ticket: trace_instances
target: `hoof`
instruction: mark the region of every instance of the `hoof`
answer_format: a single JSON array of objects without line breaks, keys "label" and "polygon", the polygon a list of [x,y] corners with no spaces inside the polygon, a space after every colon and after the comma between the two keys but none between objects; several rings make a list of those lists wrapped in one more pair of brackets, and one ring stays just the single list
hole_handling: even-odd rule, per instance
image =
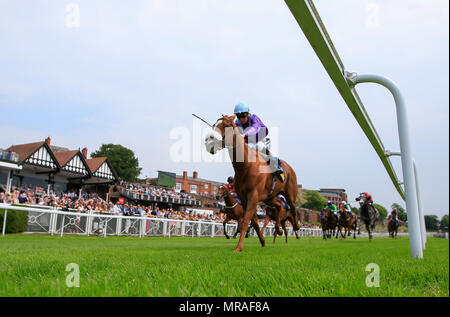
[{"label": "hoof", "polygon": [[233,251],[236,253],[238,253],[242,251],[242,249],[237,248]]}]

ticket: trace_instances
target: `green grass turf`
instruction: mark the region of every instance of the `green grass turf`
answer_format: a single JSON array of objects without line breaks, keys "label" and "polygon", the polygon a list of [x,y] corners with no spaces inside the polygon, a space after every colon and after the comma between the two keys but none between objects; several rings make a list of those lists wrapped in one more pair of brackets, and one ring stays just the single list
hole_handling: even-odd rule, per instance
[{"label": "green grass turf", "polygon": [[[217,296],[266,296],[270,297],[327,296],[449,296],[449,241],[444,239],[428,238],[427,249],[422,260],[411,259],[409,252],[409,241],[406,236],[394,241],[389,238],[377,238],[370,242],[365,238],[324,241],[320,238],[289,238],[289,244],[285,244],[282,236],[274,246],[267,237],[267,247],[261,248],[256,238],[246,239],[243,253],[233,253],[237,240],[227,240],[223,238],[161,238],[97,237],[26,235],[8,235],[0,238],[0,296],[186,296],[190,297]],[[70,288],[66,287],[66,266],[70,263],[78,263],[80,270],[80,288]],[[368,263],[377,263],[380,268],[380,287],[368,288],[365,283],[368,273],[365,269]]]}]

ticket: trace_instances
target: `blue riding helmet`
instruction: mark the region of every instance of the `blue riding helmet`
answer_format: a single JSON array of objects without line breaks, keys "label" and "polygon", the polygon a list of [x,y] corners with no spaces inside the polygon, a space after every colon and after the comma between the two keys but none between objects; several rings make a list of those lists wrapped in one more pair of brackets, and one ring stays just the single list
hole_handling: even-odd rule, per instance
[{"label": "blue riding helmet", "polygon": [[240,104],[235,105],[234,112],[234,114],[243,113],[249,112],[249,106],[243,103],[238,103]]},{"label": "blue riding helmet", "polygon": [[332,205],[332,202],[330,201],[328,201],[328,205]]}]

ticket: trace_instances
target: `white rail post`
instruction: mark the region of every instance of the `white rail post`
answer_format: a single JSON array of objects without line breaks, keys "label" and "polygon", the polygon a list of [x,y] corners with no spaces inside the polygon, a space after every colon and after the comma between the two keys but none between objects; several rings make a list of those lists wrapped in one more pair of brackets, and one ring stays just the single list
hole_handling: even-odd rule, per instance
[{"label": "white rail post", "polygon": [[211,228],[211,237],[214,238],[215,232],[214,233],[215,229],[215,225],[216,224],[212,223]]},{"label": "white rail post", "polygon": [[410,140],[406,106],[402,94],[395,84],[390,80],[384,77],[376,75],[359,75],[355,73],[344,72],[350,86],[355,86],[361,83],[376,83],[381,85],[388,89],[392,94],[394,98],[396,106],[398,130],[400,144],[403,178],[405,189],[406,206],[408,218],[408,227],[410,243],[410,253],[413,258],[423,258],[423,254],[422,241],[420,229],[419,213],[417,203],[417,197]]},{"label": "white rail post", "polygon": [[420,191],[418,174],[416,164],[414,160],[413,161],[414,173],[417,197],[417,201],[419,214],[419,218],[422,236],[422,246],[424,251],[426,247],[427,238],[426,237],[426,232],[425,221],[422,207]]},{"label": "white rail post", "polygon": [[5,234],[6,227],[7,213],[7,208],[5,208],[4,216],[3,220],[2,233],[3,237]]},{"label": "white rail post", "polygon": [[163,221],[163,236],[166,236],[167,234],[167,223],[164,219]]},{"label": "white rail post", "polygon": [[107,234],[107,230],[108,220],[109,222],[108,218],[103,218],[105,219],[104,222],[104,237],[105,239]]},{"label": "white rail post", "polygon": [[63,213],[62,217],[62,221],[61,228],[60,237],[63,237],[64,226],[65,220],[65,216]]},{"label": "white rail post", "polygon": [[119,218],[117,218],[116,227],[116,235],[119,236],[121,232],[122,216],[121,214]]},{"label": "white rail post", "polygon": [[184,237],[185,235],[185,233],[186,221],[183,221],[182,223],[181,232],[181,236]]}]

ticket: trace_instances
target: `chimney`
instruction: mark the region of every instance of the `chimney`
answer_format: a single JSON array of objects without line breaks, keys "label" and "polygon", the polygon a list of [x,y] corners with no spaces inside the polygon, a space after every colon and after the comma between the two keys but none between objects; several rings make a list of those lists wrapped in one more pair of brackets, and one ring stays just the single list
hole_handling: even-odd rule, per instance
[{"label": "chimney", "polygon": [[187,171],[183,171],[183,179],[186,180],[187,180]]},{"label": "chimney", "polygon": [[49,137],[48,136],[45,140],[45,141],[49,147],[51,144],[51,138]]},{"label": "chimney", "polygon": [[196,179],[198,178],[198,173],[199,172],[195,171],[193,173],[193,178]]},{"label": "chimney", "polygon": [[82,149],[82,153],[85,159],[87,159],[88,150],[86,147]]}]

